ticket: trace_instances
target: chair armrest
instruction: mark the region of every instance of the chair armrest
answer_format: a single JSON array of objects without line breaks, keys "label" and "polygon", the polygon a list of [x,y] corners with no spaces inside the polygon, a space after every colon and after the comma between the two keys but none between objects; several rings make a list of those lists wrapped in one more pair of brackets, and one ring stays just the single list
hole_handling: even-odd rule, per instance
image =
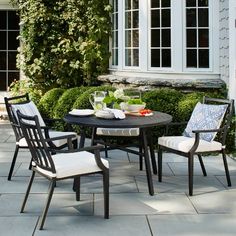
[{"label": "chair armrest", "polygon": [[93,145],[95,146],[90,146],[77,149],[69,150],[54,150],[54,149],[50,151],[54,151],[56,153],[71,153],[85,151],[91,152],[96,150],[100,150],[99,151],[104,149],[105,148],[101,145],[95,145],[97,146]]},{"label": "chair armrest", "polygon": [[221,132],[225,129],[223,128],[219,128],[221,129],[215,129],[201,130],[192,130],[193,133],[202,133],[215,132]]}]

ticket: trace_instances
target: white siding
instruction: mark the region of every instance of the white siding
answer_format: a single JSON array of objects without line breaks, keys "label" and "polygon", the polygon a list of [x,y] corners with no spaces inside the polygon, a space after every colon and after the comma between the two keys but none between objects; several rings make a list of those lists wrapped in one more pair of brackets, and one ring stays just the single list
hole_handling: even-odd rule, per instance
[{"label": "white siding", "polygon": [[219,28],[220,26],[219,44],[220,50],[219,48],[220,54],[220,69],[221,79],[225,81],[227,85],[229,82],[229,0],[220,0],[220,11]]}]

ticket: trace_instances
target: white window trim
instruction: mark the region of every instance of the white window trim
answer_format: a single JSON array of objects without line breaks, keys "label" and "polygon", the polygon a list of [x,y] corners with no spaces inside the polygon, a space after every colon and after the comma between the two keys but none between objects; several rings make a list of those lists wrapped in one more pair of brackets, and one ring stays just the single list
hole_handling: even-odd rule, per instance
[{"label": "white window trim", "polygon": [[[186,74],[211,74],[215,75],[219,74],[219,8],[219,1],[213,0],[209,0],[209,68],[186,68],[186,35],[185,24],[186,20],[185,1],[177,1],[179,4],[176,5],[176,0],[171,0],[171,67],[151,67],[151,57],[149,48],[151,44],[150,29],[151,24],[150,13],[151,6],[149,0],[145,1],[139,0],[139,66],[125,66],[125,29],[124,25],[125,21],[125,13],[124,9],[125,5],[125,0],[118,0],[118,37],[119,41],[118,46],[118,66],[113,66],[111,62],[109,69],[112,71],[123,71],[132,72],[130,71],[145,73],[162,73],[179,74],[177,73]],[[147,20],[140,20],[148,18]]]}]

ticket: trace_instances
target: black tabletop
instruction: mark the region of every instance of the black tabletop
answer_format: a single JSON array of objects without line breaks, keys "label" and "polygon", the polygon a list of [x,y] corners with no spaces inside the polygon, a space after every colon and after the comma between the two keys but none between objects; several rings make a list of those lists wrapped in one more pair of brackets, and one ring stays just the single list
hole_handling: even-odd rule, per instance
[{"label": "black tabletop", "polygon": [[116,119],[104,119],[98,118],[94,115],[81,117],[82,116],[76,116],[68,114],[64,117],[64,121],[70,124],[74,124],[84,126],[92,127],[109,128],[144,128],[156,126],[166,124],[171,122],[172,120],[172,116],[168,114],[155,111],[154,111],[152,116],[142,117],[134,116],[130,115],[126,115],[126,118],[122,120]]}]

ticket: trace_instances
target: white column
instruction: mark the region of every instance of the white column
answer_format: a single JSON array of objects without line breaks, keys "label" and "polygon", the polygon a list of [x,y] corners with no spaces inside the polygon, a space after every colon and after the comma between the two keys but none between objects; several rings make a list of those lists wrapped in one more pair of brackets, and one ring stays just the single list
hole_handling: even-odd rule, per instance
[{"label": "white column", "polygon": [[236,103],[236,1],[234,0],[229,0],[229,74],[230,72],[229,79],[229,98],[234,99]]}]

